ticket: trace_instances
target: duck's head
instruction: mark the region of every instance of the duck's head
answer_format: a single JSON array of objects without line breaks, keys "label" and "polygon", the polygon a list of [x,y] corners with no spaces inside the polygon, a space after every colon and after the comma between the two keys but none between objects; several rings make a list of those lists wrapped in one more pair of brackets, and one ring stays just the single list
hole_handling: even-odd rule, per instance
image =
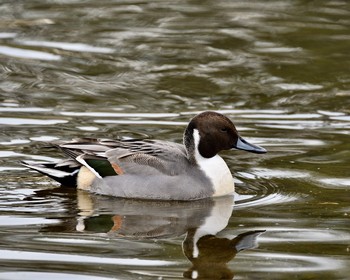
[{"label": "duck's head", "polygon": [[189,154],[194,154],[196,148],[200,155],[205,158],[210,158],[214,156],[218,153],[223,150],[237,149],[255,153],[267,153],[266,149],[250,143],[241,137],[231,120],[225,116],[219,113],[211,111],[206,111],[195,116],[189,123],[185,131],[184,138],[184,143]]}]

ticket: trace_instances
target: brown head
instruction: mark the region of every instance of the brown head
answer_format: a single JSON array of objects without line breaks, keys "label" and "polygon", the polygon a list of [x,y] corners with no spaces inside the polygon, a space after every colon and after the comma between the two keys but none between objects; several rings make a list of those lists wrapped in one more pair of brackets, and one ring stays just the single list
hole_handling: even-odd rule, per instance
[{"label": "brown head", "polygon": [[231,120],[225,116],[219,113],[211,111],[207,111],[197,115],[191,120],[186,129],[184,136],[184,143],[190,155],[194,154],[196,145],[198,145],[198,151],[203,158],[210,158],[214,156],[219,152],[223,150],[229,150],[233,148],[255,153],[266,153],[265,149],[256,145],[251,144],[239,136],[238,132]]}]

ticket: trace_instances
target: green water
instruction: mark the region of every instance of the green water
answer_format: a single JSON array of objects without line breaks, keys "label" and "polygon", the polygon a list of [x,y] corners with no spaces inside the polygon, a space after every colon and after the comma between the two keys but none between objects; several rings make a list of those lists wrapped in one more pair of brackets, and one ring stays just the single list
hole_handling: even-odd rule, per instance
[{"label": "green water", "polygon": [[[55,279],[184,279],[348,279],[350,272],[350,143],[350,5],[348,1],[89,1],[0,1],[0,279],[36,279],[40,277]],[[45,141],[81,136],[111,138],[119,136],[156,138],[180,142],[185,125],[194,114],[206,110],[222,111],[236,123],[241,135],[269,150],[265,156],[235,151],[222,153],[235,178],[237,192],[234,197],[185,203],[167,203],[111,199],[60,188],[49,179],[22,167],[19,160],[49,160],[60,156],[60,152],[45,148]]]}]

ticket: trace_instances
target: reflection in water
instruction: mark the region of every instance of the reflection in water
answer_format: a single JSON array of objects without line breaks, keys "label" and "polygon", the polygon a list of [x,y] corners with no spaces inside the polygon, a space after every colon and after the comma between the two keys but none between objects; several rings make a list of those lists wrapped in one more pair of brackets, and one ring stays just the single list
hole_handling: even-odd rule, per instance
[{"label": "reflection in water", "polygon": [[236,254],[242,250],[249,249],[256,247],[256,237],[265,231],[251,231],[243,233],[232,239],[226,238],[222,238],[209,234],[202,235],[199,239],[195,239],[197,232],[200,228],[193,231],[195,232],[189,231],[184,241],[183,245],[184,253],[191,262],[192,266],[189,270],[184,273],[184,277],[192,279],[232,279],[234,275],[233,271],[227,266],[228,262],[235,258]]},{"label": "reflection in water", "polygon": [[[192,264],[190,268],[183,274],[185,278],[202,279],[232,279],[234,275],[233,271],[228,267],[228,263],[235,257],[239,251],[256,247],[256,237],[264,231],[252,231],[241,234],[234,238],[219,237],[216,235],[227,227],[233,209],[234,201],[232,196],[217,198],[212,198],[196,201],[187,202],[179,201],[150,201],[119,199],[90,194],[83,191],[78,191],[77,201],[78,207],[77,220],[65,222],[65,226],[59,225],[60,231],[76,231],[88,233],[99,233],[111,237],[139,239],[152,238],[167,238],[176,237],[186,234],[183,243],[183,253]],[[43,231],[50,231],[57,229],[57,225],[48,225]]]}]

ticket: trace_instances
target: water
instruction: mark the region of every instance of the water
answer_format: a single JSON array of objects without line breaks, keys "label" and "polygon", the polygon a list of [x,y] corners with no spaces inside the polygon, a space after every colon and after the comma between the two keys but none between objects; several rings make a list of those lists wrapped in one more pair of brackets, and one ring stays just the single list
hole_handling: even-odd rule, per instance
[{"label": "water", "polygon": [[[118,1],[2,1],[0,7],[0,226],[0,279],[35,279],[42,277],[53,279],[180,279],[184,278],[231,279],[348,279],[350,246],[350,177],[349,173],[350,85],[350,6],[348,1]],[[202,110],[219,110],[233,119],[244,137],[268,149],[268,155],[254,155],[238,151],[222,153],[235,177],[237,193],[232,197],[188,203],[148,202],[111,199],[60,188],[52,181],[21,166],[19,160],[49,160],[60,156],[59,152],[46,148],[45,141],[83,136],[106,137],[140,137],[164,139],[180,142],[185,125],[190,117]]]}]

